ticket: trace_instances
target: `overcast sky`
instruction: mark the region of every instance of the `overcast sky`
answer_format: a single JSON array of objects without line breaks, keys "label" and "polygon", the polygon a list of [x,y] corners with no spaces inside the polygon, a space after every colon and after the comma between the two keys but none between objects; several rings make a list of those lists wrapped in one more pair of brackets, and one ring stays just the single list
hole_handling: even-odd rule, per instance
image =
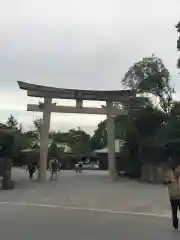
[{"label": "overcast sky", "polygon": [[[149,56],[153,54],[163,59],[166,66],[172,74],[172,80],[177,92],[176,97],[180,99],[180,84],[178,72],[176,65],[178,54],[176,48],[177,34],[175,26],[180,19],[180,0],[5,0],[7,1],[0,0],[0,79],[1,83],[0,88],[0,121],[5,121],[10,113],[14,114],[23,124],[24,128],[31,128],[33,119],[40,114],[28,113],[25,111],[27,103],[36,101],[27,97],[25,92],[19,90],[16,81],[18,80],[53,86],[69,88],[92,89],[121,89],[122,87],[120,82],[125,73],[132,64],[145,56]],[[80,126],[86,130],[92,132],[97,123],[103,118],[99,116],[81,115],[52,114],[51,129],[66,130],[72,127]],[[70,104],[71,102],[62,101],[64,103]],[[90,103],[91,106],[96,103]]]}]

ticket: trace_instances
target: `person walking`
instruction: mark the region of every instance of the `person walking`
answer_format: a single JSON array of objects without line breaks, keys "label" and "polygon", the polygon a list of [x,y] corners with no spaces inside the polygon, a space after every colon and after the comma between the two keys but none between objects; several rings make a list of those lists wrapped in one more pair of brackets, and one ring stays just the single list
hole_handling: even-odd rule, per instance
[{"label": "person walking", "polygon": [[62,163],[61,165],[60,161],[58,161],[58,171],[60,172],[62,167]]},{"label": "person walking", "polygon": [[164,182],[164,184],[168,186],[168,189],[170,200],[172,215],[172,220],[174,229],[178,229],[179,223],[177,214],[178,212],[178,208],[180,211],[180,163],[175,163],[177,164],[173,164],[173,166],[169,169],[167,171],[165,175]]},{"label": "person walking", "polygon": [[83,172],[82,171],[83,164],[81,160],[79,163],[79,173]]},{"label": "person walking", "polygon": [[77,162],[75,165],[75,170],[77,174],[79,170],[79,164]]},{"label": "person walking", "polygon": [[52,159],[50,162],[51,167],[50,165],[51,171],[51,180],[54,180],[54,178],[57,182],[57,177],[58,167],[59,163],[58,165],[58,160],[56,159]]},{"label": "person walking", "polygon": [[27,169],[29,173],[29,179],[32,180],[33,178],[33,176],[36,170],[36,168],[35,164],[31,163],[29,164],[28,165]]},{"label": "person walking", "polygon": [[77,173],[81,173],[82,171],[83,164],[80,160],[79,162],[75,164],[75,169]]}]

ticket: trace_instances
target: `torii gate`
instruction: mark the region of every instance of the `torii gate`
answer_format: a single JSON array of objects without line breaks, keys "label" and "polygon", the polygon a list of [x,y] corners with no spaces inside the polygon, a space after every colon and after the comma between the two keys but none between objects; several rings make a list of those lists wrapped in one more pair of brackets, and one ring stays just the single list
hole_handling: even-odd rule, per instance
[{"label": "torii gate", "polygon": [[[114,180],[117,176],[116,169],[115,153],[114,144],[114,120],[113,116],[122,115],[127,114],[125,110],[121,110],[113,106],[113,102],[120,102],[126,100],[135,95],[135,93],[131,90],[104,91],[92,90],[87,90],[69,89],[49,87],[40,85],[32,84],[24,82],[18,81],[20,89],[27,90],[27,96],[44,98],[44,102],[38,105],[34,104],[27,104],[27,111],[43,112],[43,122],[41,127],[40,140],[40,149],[39,172],[39,180],[43,183],[46,179],[47,160],[48,150],[48,137],[50,124],[50,120],[51,112],[67,113],[86,114],[94,114],[107,115],[107,129],[108,151],[108,162],[109,174],[110,178]],[[76,107],[66,106],[57,106],[51,102],[53,98],[66,99],[72,99],[76,100]],[[96,108],[92,107],[83,107],[83,100],[96,101],[106,101],[106,106]]]}]

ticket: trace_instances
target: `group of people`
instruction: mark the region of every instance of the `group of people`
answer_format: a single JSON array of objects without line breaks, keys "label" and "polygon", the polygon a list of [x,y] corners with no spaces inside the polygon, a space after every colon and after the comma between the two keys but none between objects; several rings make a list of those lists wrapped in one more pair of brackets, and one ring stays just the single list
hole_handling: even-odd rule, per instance
[{"label": "group of people", "polygon": [[[176,229],[178,229],[179,223],[177,214],[180,209],[180,163],[175,163],[171,165],[171,166],[166,172],[165,174],[164,183],[168,188],[169,195],[172,213],[172,217],[173,227]],[[49,161],[49,171],[51,171],[51,180],[57,180],[57,174],[59,170],[60,172],[61,165],[57,159],[53,159]],[[27,170],[29,173],[29,178],[32,179],[35,172],[37,168],[36,164],[31,163],[29,164],[28,165]],[[83,164],[80,160],[79,162],[75,164],[75,170],[80,173],[82,172]]]},{"label": "group of people", "polygon": [[[51,180],[57,180],[58,172],[59,170],[60,172],[61,166],[60,162],[56,159],[51,159],[49,162],[48,170],[51,172]],[[29,174],[29,179],[32,180],[35,173],[37,169],[37,165],[34,163],[30,163],[27,165],[27,169],[26,170]]]},{"label": "group of people", "polygon": [[[57,180],[58,176],[58,172],[59,172],[62,166],[60,162],[57,159],[53,158],[55,159],[51,159],[49,162],[48,170],[51,172],[51,180]],[[29,175],[29,179],[33,179],[33,177],[37,169],[37,165],[34,163],[29,163],[27,166],[26,171],[28,171]],[[81,173],[83,168],[83,164],[82,161],[80,161],[75,164],[75,170],[78,174],[78,172]]]}]

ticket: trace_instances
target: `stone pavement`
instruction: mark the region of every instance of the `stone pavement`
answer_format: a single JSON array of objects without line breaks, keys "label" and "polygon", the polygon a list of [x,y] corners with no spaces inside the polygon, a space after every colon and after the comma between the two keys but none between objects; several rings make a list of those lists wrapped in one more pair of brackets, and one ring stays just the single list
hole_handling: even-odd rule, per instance
[{"label": "stone pavement", "polygon": [[176,231],[172,229],[170,219],[147,216],[129,215],[106,213],[102,212],[69,210],[43,207],[18,206],[7,204],[0,204],[0,233],[1,239],[12,240],[47,240],[51,239],[76,240],[107,240],[111,239],[115,240],[124,239],[131,240],[129,239],[138,240],[157,240],[161,239],[166,240],[173,240],[180,239],[180,230]]},{"label": "stone pavement", "polygon": [[85,171],[81,174],[76,174],[75,171],[61,171],[58,177],[58,182],[53,182],[48,179],[46,183],[42,185],[36,181],[29,181],[27,173],[21,169],[13,169],[13,178],[16,182],[16,188],[12,191],[0,191],[0,202],[9,202],[50,205],[60,206],[64,207],[68,206],[80,208],[101,209],[105,210],[116,211],[130,212],[163,215],[170,215],[170,208],[168,200],[167,191],[166,187],[159,185],[154,185],[141,183],[134,181],[125,179],[121,179],[116,182],[112,182],[108,177],[107,172],[95,171]]},{"label": "stone pavement", "polygon": [[39,240],[60,239],[89,240],[130,239],[137,240],[142,239],[151,240],[149,239],[157,240],[161,239],[166,240],[170,240],[180,239],[180,231],[173,231],[170,216],[170,211],[166,187],[159,185],[154,185],[139,183],[135,181],[124,179],[114,182],[108,179],[107,172],[93,171],[85,171],[81,174],[77,174],[73,171],[62,171],[59,175],[58,182],[53,182],[48,179],[45,184],[41,184],[36,181],[29,181],[25,170],[19,169],[13,169],[13,179],[16,180],[16,188],[12,191],[0,191],[0,235],[2,239],[11,240]]}]

